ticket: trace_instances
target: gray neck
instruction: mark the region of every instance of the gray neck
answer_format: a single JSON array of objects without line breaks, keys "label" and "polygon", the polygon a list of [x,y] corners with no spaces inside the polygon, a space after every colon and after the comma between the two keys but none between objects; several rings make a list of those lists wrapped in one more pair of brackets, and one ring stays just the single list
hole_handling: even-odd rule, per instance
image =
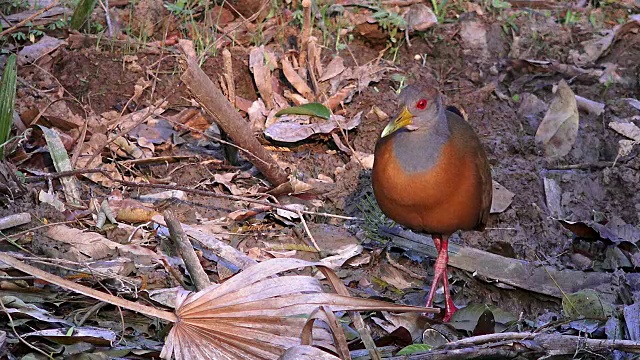
[{"label": "gray neck", "polygon": [[394,135],[393,150],[404,171],[411,173],[421,172],[429,169],[436,165],[440,153],[449,138],[450,132],[445,113],[442,111],[437,121],[426,124],[415,124],[420,127],[416,130],[410,131],[404,128]]}]

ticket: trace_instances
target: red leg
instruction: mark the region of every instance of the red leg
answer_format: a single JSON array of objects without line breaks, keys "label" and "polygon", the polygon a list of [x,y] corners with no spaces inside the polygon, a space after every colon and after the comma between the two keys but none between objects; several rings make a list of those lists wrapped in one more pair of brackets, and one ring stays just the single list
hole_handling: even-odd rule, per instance
[{"label": "red leg", "polygon": [[443,263],[444,263],[443,275],[442,275],[444,291],[445,301],[445,314],[443,318],[443,322],[449,322],[454,314],[457,310],[457,308],[453,302],[449,289],[448,276],[446,267],[448,263],[448,239],[443,239],[440,253],[444,259]]},{"label": "red leg", "polygon": [[457,309],[454,304],[449,291],[447,271],[448,255],[448,239],[444,239],[439,235],[431,236],[438,251],[438,256],[434,268],[434,276],[426,306],[431,307],[433,302],[433,298],[438,287],[438,284],[442,278],[443,283],[445,300],[445,313],[443,321],[448,322]]}]

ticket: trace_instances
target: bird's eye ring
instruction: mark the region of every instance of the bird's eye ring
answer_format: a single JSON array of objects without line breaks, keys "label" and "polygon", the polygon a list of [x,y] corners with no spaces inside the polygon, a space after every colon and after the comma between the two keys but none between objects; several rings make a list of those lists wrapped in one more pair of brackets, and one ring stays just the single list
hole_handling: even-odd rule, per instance
[{"label": "bird's eye ring", "polygon": [[426,108],[427,104],[427,100],[425,99],[420,99],[416,104],[416,108],[420,110],[424,110]]}]

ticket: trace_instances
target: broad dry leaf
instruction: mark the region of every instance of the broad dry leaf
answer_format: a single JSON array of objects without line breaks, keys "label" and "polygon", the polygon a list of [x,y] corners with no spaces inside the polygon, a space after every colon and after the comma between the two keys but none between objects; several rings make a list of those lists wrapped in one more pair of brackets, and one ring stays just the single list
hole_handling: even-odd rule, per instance
[{"label": "broad dry leaf", "polygon": [[339,115],[332,115],[328,121],[323,120],[319,123],[305,124],[301,124],[297,122],[291,122],[281,121],[275,123],[264,130],[265,136],[271,140],[290,143],[298,142],[316,134],[327,134],[340,127],[345,130],[351,130],[360,124],[362,112],[360,112],[347,121],[345,118]]},{"label": "broad dry leaf", "polygon": [[338,91],[324,102],[324,105],[328,108],[333,111],[338,108],[340,104],[345,102],[348,98],[352,97],[356,90],[356,84],[351,84],[346,86]]},{"label": "broad dry leaf", "polygon": [[628,138],[637,142],[640,142],[640,127],[631,122],[610,122],[609,127],[617,132],[622,135]]},{"label": "broad dry leaf", "polygon": [[492,203],[490,213],[500,213],[504,211],[509,207],[513,200],[515,194],[502,185],[495,181],[493,181]]},{"label": "broad dry leaf", "polygon": [[92,260],[97,260],[114,257],[117,253],[117,248],[121,245],[109,240],[99,233],[91,232],[86,232],[79,229],[73,228],[63,225],[57,225],[50,228],[46,234],[49,238],[60,243],[57,246],[43,249],[46,254],[53,258],[61,258],[79,262],[84,262]]},{"label": "broad dry leaf", "polygon": [[326,81],[342,73],[345,69],[344,62],[343,58],[339,56],[335,56],[330,62],[325,69],[319,81],[322,82]]},{"label": "broad dry leaf", "polygon": [[568,154],[576,140],[577,136],[579,121],[579,116],[577,108],[576,98],[572,90],[564,80],[561,80],[558,85],[556,94],[544,118],[538,128],[535,136],[535,140],[543,144],[545,151],[545,156],[549,158],[558,158]]},{"label": "broad dry leaf", "polygon": [[[176,314],[179,318],[167,337],[161,356],[166,359],[172,356],[177,360],[188,359],[277,359],[289,348],[300,344],[300,335],[308,317],[317,307],[326,306],[329,311],[363,311],[375,309],[393,311],[408,311],[412,312],[431,311],[425,308],[391,304],[379,300],[359,299],[333,293],[324,293],[321,283],[313,277],[297,275],[274,277],[279,273],[309,266],[317,266],[331,279],[335,280],[336,276],[321,265],[297,259],[281,258],[266,261],[250,267],[218,286],[211,287],[197,293],[179,291],[176,301]],[[317,329],[315,340],[331,350],[331,335],[323,329]]]}]

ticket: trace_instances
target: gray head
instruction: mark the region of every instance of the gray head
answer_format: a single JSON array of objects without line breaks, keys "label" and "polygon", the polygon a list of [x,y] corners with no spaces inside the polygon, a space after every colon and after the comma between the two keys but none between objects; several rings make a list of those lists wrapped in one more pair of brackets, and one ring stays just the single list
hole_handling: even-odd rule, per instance
[{"label": "gray head", "polygon": [[400,114],[386,126],[381,136],[382,137],[386,136],[404,127],[410,126],[421,129],[432,129],[438,123],[446,120],[441,97],[437,89],[431,86],[413,84],[403,89],[399,96]]}]

